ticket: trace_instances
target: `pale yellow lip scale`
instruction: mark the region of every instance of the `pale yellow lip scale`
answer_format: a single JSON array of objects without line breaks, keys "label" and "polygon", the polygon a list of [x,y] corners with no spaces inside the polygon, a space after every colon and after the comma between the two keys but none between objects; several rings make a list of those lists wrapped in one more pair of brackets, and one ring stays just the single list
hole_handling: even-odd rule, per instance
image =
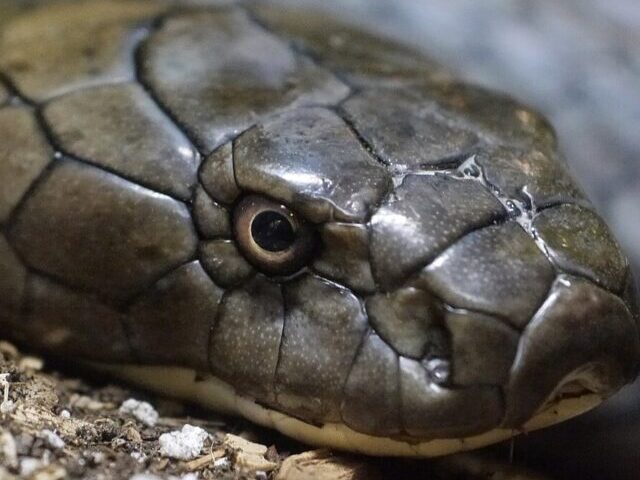
[{"label": "pale yellow lip scale", "polygon": [[600,395],[589,393],[549,402],[519,430],[497,428],[475,436],[459,438],[435,439],[411,442],[362,434],[341,423],[327,423],[322,426],[311,425],[288,415],[263,407],[251,399],[237,394],[229,384],[213,376],[200,377],[195,370],[176,367],[91,364],[90,366],[154,392],[192,402],[221,413],[241,416],[257,424],[274,429],[288,436],[309,444],[321,447],[328,447],[370,455],[383,456],[422,457],[435,457],[478,448],[508,439],[519,433],[524,433],[544,428],[587,412],[601,403],[603,399]]}]

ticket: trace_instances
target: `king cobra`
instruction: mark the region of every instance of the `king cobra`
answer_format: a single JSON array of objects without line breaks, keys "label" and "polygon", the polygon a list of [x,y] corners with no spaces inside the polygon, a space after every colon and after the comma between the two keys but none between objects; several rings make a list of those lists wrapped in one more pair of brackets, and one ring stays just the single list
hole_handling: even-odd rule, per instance
[{"label": "king cobra", "polygon": [[4,7],[0,21],[0,322],[2,336],[35,351],[84,363],[147,388],[245,418],[311,444],[374,455],[427,457],[472,449],[556,423],[589,410],[637,376],[640,355],[639,317],[630,265],[603,220],[571,178],[550,125],[539,113],[504,95],[460,82],[445,68],[409,49],[314,12],[276,7],[265,3],[209,6],[204,2],[145,0],[38,1],[28,7]]}]

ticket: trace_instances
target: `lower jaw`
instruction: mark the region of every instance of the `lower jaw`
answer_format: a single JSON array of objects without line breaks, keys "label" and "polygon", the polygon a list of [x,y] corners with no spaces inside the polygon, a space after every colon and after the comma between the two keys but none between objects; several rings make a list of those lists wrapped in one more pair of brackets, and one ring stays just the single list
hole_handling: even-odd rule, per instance
[{"label": "lower jaw", "polygon": [[257,404],[252,399],[238,395],[231,385],[213,376],[200,378],[194,370],[174,367],[91,364],[91,368],[99,370],[165,396],[182,399],[221,413],[241,416],[255,423],[278,431],[287,436],[311,445],[377,456],[414,457],[435,457],[475,449],[505,440],[519,434],[543,428],[584,413],[601,403],[603,397],[591,393],[573,397],[561,398],[548,404],[518,430],[498,428],[470,437],[406,441],[360,433],[341,423],[327,423],[321,426],[312,425],[295,418]]}]

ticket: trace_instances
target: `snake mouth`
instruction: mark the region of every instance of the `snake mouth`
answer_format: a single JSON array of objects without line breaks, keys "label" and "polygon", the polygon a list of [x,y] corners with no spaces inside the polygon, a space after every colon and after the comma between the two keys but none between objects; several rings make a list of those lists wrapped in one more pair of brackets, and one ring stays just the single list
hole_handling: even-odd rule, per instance
[{"label": "snake mouth", "polygon": [[409,440],[363,434],[352,429],[344,423],[326,423],[322,425],[314,425],[280,412],[262,406],[252,399],[238,394],[232,386],[213,376],[201,377],[196,371],[177,367],[91,364],[91,367],[160,394],[196,403],[219,412],[244,417],[255,423],[278,431],[290,437],[308,444],[375,456],[424,458],[441,456],[475,449],[509,439],[514,436],[544,428],[569,419],[591,410],[602,402],[603,397],[584,389],[577,391],[577,383],[571,382],[559,389],[539,411],[519,429],[514,429],[499,427],[477,435],[470,436],[422,440],[418,438]]},{"label": "snake mouth", "polygon": [[[354,412],[373,421],[381,419],[375,404],[386,406],[372,381],[373,375],[352,375],[352,379],[362,380],[347,398],[350,414],[314,421],[286,409],[261,401],[230,379],[212,374],[198,374],[196,370],[161,366],[116,366],[98,367],[113,375],[167,396],[177,397],[222,412],[237,415],[309,444],[378,456],[432,457],[478,448],[561,422],[592,409],[635,376],[640,348],[636,325],[623,301],[587,281],[563,279],[555,284],[550,295],[521,335],[516,355],[503,388],[504,403],[499,396],[479,397],[477,388],[451,389],[431,385],[420,363],[400,357],[400,385],[416,386],[401,391],[405,399],[396,410],[384,410],[404,415],[425,428],[404,431],[370,431],[353,424]],[[363,363],[368,365],[381,356],[363,355]],[[374,345],[385,346],[379,338]]]}]

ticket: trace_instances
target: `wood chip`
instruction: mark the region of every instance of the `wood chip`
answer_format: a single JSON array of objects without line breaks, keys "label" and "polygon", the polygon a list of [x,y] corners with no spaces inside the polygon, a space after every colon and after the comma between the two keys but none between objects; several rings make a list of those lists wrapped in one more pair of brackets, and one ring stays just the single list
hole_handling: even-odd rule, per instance
[{"label": "wood chip", "polygon": [[17,358],[19,353],[16,347],[12,344],[8,342],[4,341],[0,341],[0,354],[1,354],[8,359],[13,359]]},{"label": "wood chip", "polygon": [[227,434],[224,438],[224,445],[234,451],[235,457],[235,464],[239,471],[246,474],[251,474],[259,471],[268,472],[273,470],[277,467],[277,463],[270,461],[265,458],[268,448],[264,445],[252,442],[238,436],[231,434]]},{"label": "wood chip", "polygon": [[347,456],[335,455],[326,450],[314,450],[291,456],[284,460],[275,480],[380,480],[381,476],[374,467],[368,464],[363,460]]},{"label": "wood chip", "polygon": [[191,472],[202,469],[214,463],[216,460],[225,456],[226,452],[225,448],[218,448],[210,453],[201,457],[195,459],[185,463],[184,466],[187,471]]},{"label": "wood chip", "polygon": [[20,369],[27,371],[38,371],[42,370],[44,364],[42,359],[37,357],[25,356],[21,359],[20,358],[18,365]]},{"label": "wood chip", "polygon": [[33,480],[61,480],[69,477],[68,476],[66,470],[62,467],[57,465],[50,465],[41,470],[29,477]]},{"label": "wood chip", "polygon": [[91,411],[96,411],[109,410],[115,408],[115,404],[109,403],[104,403],[99,401],[83,395],[73,394],[70,399],[70,405],[74,408]]},{"label": "wood chip", "polygon": [[134,422],[127,422],[122,428],[123,437],[132,442],[137,444],[142,443],[143,439],[133,423]]}]

